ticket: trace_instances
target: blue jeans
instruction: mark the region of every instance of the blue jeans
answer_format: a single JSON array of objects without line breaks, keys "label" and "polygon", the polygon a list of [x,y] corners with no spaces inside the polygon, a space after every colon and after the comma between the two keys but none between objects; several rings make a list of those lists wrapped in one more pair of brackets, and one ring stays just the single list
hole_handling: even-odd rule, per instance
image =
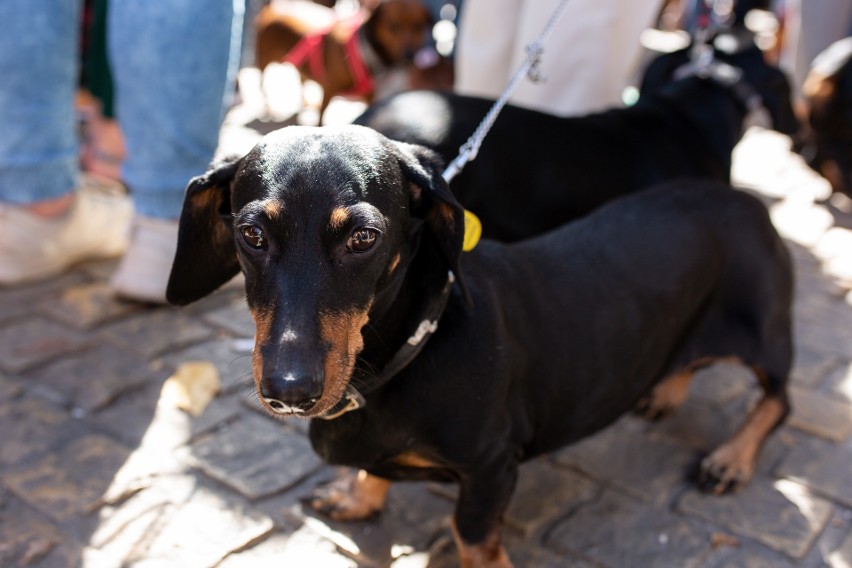
[{"label": "blue jeans", "polygon": [[[218,134],[238,69],[244,0],[172,0],[165,2],[146,0],[121,0],[110,3],[108,27],[109,56],[115,83],[116,116],[124,132],[128,155],[123,167],[123,179],[131,190],[137,214],[163,218],[177,218],[188,179],[206,170],[218,143]],[[0,35],[0,151],[0,201],[21,204],[59,197],[74,189],[78,172],[78,143],[75,129],[74,96],[78,76],[81,0],[40,0],[36,2],[5,0],[0,3],[0,19],[8,33]]]}]

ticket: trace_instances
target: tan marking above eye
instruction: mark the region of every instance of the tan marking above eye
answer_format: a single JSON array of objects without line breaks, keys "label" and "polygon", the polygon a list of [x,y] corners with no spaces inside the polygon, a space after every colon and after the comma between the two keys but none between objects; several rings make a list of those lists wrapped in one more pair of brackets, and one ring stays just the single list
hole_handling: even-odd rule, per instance
[{"label": "tan marking above eye", "polygon": [[269,201],[265,202],[263,208],[268,218],[272,220],[276,220],[280,218],[282,209],[281,204],[277,201]]},{"label": "tan marking above eye", "polygon": [[346,222],[349,218],[350,213],[347,209],[342,207],[339,207],[332,210],[329,220],[329,227],[332,229],[338,229],[342,227]]}]

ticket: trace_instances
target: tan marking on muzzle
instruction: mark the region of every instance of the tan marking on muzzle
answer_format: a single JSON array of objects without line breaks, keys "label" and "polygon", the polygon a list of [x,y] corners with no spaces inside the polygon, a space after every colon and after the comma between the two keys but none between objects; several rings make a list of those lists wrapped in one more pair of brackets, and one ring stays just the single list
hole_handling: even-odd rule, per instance
[{"label": "tan marking on muzzle", "polygon": [[256,328],[255,337],[255,343],[252,355],[252,368],[254,381],[258,398],[263,406],[267,408],[270,412],[274,413],[273,409],[267,405],[260,393],[261,383],[263,371],[263,358],[261,350],[261,346],[267,343],[271,334],[272,322],[272,309],[250,310],[254,320]]},{"label": "tan marking on muzzle", "polygon": [[320,337],[330,346],[324,362],[325,382],[322,396],[313,409],[308,412],[305,416],[312,416],[324,413],[340,401],[343,396],[352,374],[357,356],[363,348],[363,337],[360,330],[369,322],[369,315],[370,304],[360,311],[319,314]]}]

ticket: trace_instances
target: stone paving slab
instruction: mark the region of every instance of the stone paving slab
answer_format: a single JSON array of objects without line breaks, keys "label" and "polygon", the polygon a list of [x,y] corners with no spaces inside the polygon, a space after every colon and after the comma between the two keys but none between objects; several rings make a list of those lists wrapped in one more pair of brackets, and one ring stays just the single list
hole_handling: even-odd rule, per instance
[{"label": "stone paving slab", "polygon": [[169,507],[151,516],[150,522],[154,525],[146,528],[143,534],[145,541],[136,554],[127,557],[133,566],[177,566],[196,567],[215,566],[230,553],[248,547],[273,531],[272,521],[237,502],[231,501],[219,493],[205,488],[198,488],[187,502],[178,507]]},{"label": "stone paving slab", "polygon": [[663,501],[668,499],[673,491],[677,491],[686,478],[692,466],[698,459],[696,452],[665,439],[654,439],[648,436],[640,429],[643,425],[638,418],[626,417],[611,427],[566,449],[553,454],[553,459],[561,465],[573,467],[595,479],[604,479],[620,489],[638,498],[648,501]]},{"label": "stone paving slab", "polygon": [[251,415],[247,415],[236,421],[192,444],[186,453],[187,459],[207,474],[253,500],[286,490],[319,468],[323,464],[313,452],[307,439],[303,436],[278,422]]},{"label": "stone paving slab", "polygon": [[181,311],[173,309],[161,308],[100,328],[100,336],[107,342],[129,350],[133,350],[143,356],[150,358],[181,347],[207,339],[213,334],[210,329]]},{"label": "stone paving slab", "polygon": [[794,314],[796,321],[794,332],[795,341],[802,347],[808,348],[824,354],[841,358],[848,358],[850,346],[852,342],[852,327],[848,324],[852,316],[852,307],[840,299],[829,298],[821,301],[819,305],[808,306],[807,310],[796,310]]},{"label": "stone paving slab", "polygon": [[35,462],[16,468],[3,476],[3,482],[17,496],[35,507],[43,514],[60,523],[91,514],[100,507],[102,497],[111,483],[114,474],[129,457],[131,451],[109,438],[94,434],[77,439],[55,452],[51,452]]},{"label": "stone paving slab", "polygon": [[839,547],[829,555],[829,562],[834,566],[852,566],[852,531],[850,533]]},{"label": "stone paving slab", "polygon": [[40,317],[36,316],[13,321],[0,329],[0,369],[10,373],[19,373],[54,360],[60,356],[84,349],[92,343],[92,339],[87,335]]},{"label": "stone paving slab", "polygon": [[614,491],[607,491],[596,501],[583,505],[574,513],[554,527],[544,540],[547,546],[557,551],[574,553],[588,560],[607,566],[635,566],[667,568],[673,566],[688,566],[711,547],[711,535],[707,529],[694,520],[674,515],[667,508],[651,506]]},{"label": "stone paving slab", "polygon": [[135,354],[109,345],[101,344],[86,350],[55,361],[26,374],[26,378],[43,391],[50,391],[48,395],[55,401],[87,413],[106,407],[124,393],[137,389],[153,380],[160,372],[156,364],[149,364],[146,359]]},{"label": "stone paving slab", "polygon": [[44,559],[55,548],[62,544],[64,538],[58,528],[48,520],[15,498],[9,498],[0,494],[0,542],[0,566],[27,566]]},{"label": "stone paving slab", "polygon": [[53,319],[80,330],[87,330],[92,329],[99,325],[142,310],[142,305],[130,302],[123,302],[114,298],[107,283],[103,281],[87,283],[64,289],[59,295],[49,297],[38,304],[37,310]]},{"label": "stone paving slab", "polygon": [[794,367],[791,378],[791,383],[796,386],[812,389],[817,387],[826,379],[828,375],[836,370],[840,364],[841,359],[834,356],[828,356],[797,346],[794,357]]},{"label": "stone paving slab", "polygon": [[81,285],[89,281],[85,274],[77,271],[72,271],[55,278],[16,287],[0,287],[0,323],[4,323],[10,320],[32,315],[34,306],[47,297],[54,297],[62,293],[63,289]]},{"label": "stone paving slab", "polygon": [[43,400],[28,397],[17,399],[7,400],[0,404],[0,432],[7,433],[0,444],[0,467],[3,471],[10,466],[19,465],[56,448],[78,436],[82,436],[89,432],[88,428],[79,421],[74,419],[57,406]]},{"label": "stone paving slab", "polygon": [[521,466],[518,483],[507,513],[506,524],[528,539],[538,534],[554,520],[597,496],[601,489],[593,480],[567,469],[555,467],[545,458],[540,458]]},{"label": "stone paving slab", "polygon": [[23,391],[22,387],[18,384],[14,383],[2,373],[0,373],[0,401],[4,401],[16,399]]},{"label": "stone paving slab", "polygon": [[249,312],[245,299],[241,297],[236,297],[221,308],[211,311],[205,314],[203,319],[208,322],[231,331],[238,337],[253,338],[255,331],[255,326],[254,321]]},{"label": "stone paving slab", "polygon": [[810,390],[793,387],[790,391],[793,410],[788,422],[790,426],[797,428],[807,433],[837,442],[841,442],[849,438],[852,433],[852,405],[832,398],[824,394]]},{"label": "stone paving slab", "polygon": [[287,492],[261,499],[257,503],[258,509],[269,515],[277,525],[306,524],[315,532],[333,543],[350,558],[354,558],[366,566],[384,566],[393,560],[406,556],[418,557],[430,550],[435,541],[443,537],[449,537],[449,521],[453,508],[455,493],[450,486],[420,483],[395,483],[391,485],[385,509],[382,514],[371,520],[362,522],[336,522],[304,506],[303,502],[308,499],[316,488],[333,480],[343,468],[334,468],[326,466]]},{"label": "stone paving slab", "polygon": [[825,381],[825,387],[826,391],[852,404],[852,364],[848,363],[847,364],[837,365],[833,371],[828,375]]},{"label": "stone paving slab", "polygon": [[827,497],[847,507],[852,507],[852,457],[852,447],[848,444],[842,445],[813,438],[805,438],[793,447],[790,453],[779,468],[778,474],[806,485],[814,492]]},{"label": "stone paving slab", "polygon": [[357,568],[356,561],[339,553],[334,543],[323,538],[306,527],[303,527],[289,534],[274,534],[256,546],[247,550],[229,555],[223,562],[219,564],[217,568],[242,568],[248,566],[313,566],[325,568]]},{"label": "stone paving slab", "polygon": [[188,361],[207,361],[215,365],[219,372],[222,390],[227,393],[238,393],[248,396],[253,395],[254,385],[251,375],[251,354],[236,349],[234,340],[224,340],[219,337],[169,354],[157,360],[171,370],[175,369],[181,364]]},{"label": "stone paving slab", "polygon": [[688,491],[679,499],[677,510],[718,524],[735,533],[753,538],[793,558],[803,558],[831,516],[832,506],[828,501],[812,495],[801,485],[785,480],[773,482],[757,479],[737,494],[721,496],[706,495],[695,490]]},{"label": "stone paving slab", "polygon": [[738,363],[720,362],[697,372],[690,387],[690,397],[697,397],[708,401],[720,406],[724,406],[732,404],[741,396],[750,391],[757,391],[757,382],[754,373],[747,367]]}]

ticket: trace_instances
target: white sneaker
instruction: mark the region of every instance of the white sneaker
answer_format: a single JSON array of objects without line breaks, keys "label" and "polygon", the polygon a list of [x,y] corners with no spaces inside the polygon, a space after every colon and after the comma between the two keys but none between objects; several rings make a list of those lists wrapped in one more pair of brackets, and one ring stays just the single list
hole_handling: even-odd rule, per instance
[{"label": "white sneaker", "polygon": [[165,293],[177,245],[178,221],[139,216],[133,219],[130,235],[130,244],[110,282],[110,287],[116,296],[126,299],[150,303],[166,304]]},{"label": "white sneaker", "polygon": [[57,218],[44,218],[29,212],[23,207],[0,203],[0,285],[13,285],[57,275],[79,262],[92,259],[108,258],[120,255],[126,249],[129,223],[133,212],[132,203],[120,183],[98,179],[84,174],[81,178],[81,187],[77,189],[75,202],[67,213]]}]

